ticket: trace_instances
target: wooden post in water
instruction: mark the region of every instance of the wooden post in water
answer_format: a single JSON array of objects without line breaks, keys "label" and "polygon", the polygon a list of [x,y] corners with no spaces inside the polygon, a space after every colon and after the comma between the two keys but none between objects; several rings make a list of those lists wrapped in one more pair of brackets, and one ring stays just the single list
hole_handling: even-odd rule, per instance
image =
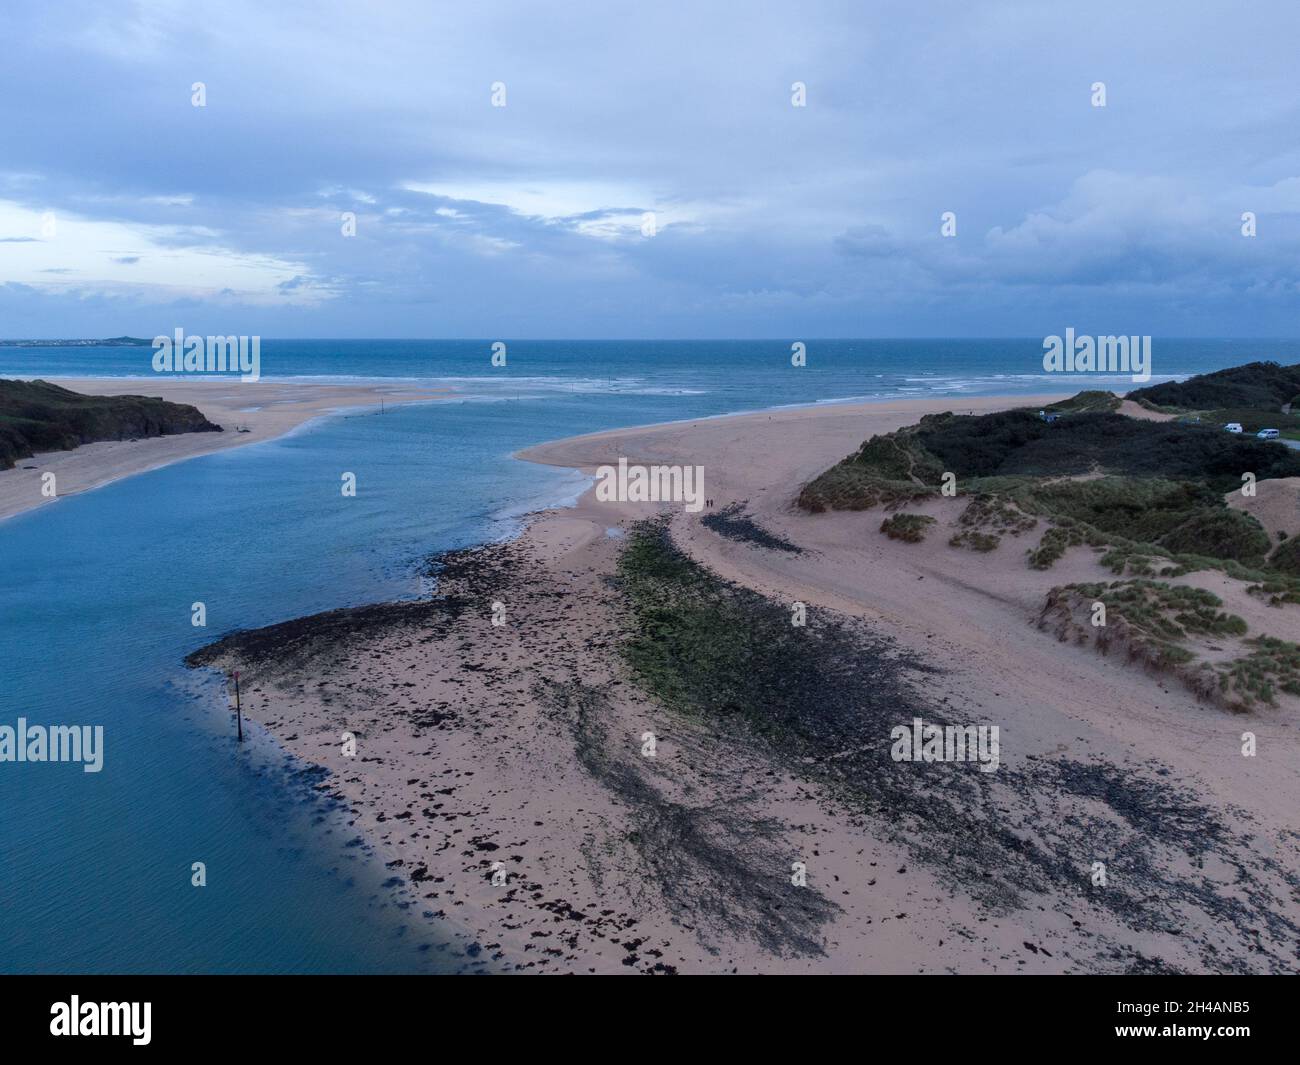
[{"label": "wooden post in water", "polygon": [[234,671],[235,690],[237,719],[237,741],[242,743],[242,718],[240,702],[239,681],[239,671]]}]

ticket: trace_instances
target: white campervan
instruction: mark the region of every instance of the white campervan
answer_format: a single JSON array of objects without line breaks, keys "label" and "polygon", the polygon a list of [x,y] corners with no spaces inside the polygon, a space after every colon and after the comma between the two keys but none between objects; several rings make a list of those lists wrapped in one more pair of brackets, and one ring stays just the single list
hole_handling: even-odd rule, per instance
[{"label": "white campervan", "polygon": [[1226,431],[1230,433],[1239,434],[1243,432],[1243,428],[1241,423],[1232,422],[1227,424],[1225,427]]}]

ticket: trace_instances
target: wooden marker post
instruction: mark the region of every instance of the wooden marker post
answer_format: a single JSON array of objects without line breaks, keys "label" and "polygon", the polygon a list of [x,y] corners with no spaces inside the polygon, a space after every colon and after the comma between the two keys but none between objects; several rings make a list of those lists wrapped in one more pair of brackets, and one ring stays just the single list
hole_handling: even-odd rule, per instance
[{"label": "wooden marker post", "polygon": [[236,708],[237,718],[237,740],[242,743],[242,718],[240,702],[239,681],[239,672],[235,670],[233,674],[235,685]]}]

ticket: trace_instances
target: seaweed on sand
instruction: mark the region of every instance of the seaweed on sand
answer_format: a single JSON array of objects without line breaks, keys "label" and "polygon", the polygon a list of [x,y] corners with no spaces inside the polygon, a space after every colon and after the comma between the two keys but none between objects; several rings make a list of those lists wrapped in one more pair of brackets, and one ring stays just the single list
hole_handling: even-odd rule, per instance
[{"label": "seaweed on sand", "polygon": [[745,501],[729,504],[717,512],[705,514],[701,520],[702,524],[714,532],[730,540],[749,543],[759,547],[795,554],[802,554],[804,549],[790,541],[768,531],[754,521],[745,511]]},{"label": "seaweed on sand", "polygon": [[781,872],[789,868],[791,848],[783,842],[784,825],[773,819],[747,816],[743,801],[720,806],[690,805],[672,800],[650,781],[644,769],[609,737],[607,723],[611,716],[605,691],[580,683],[542,680],[535,686],[534,695],[550,716],[564,722],[574,739],[577,756],[590,775],[612,791],[626,805],[632,825],[625,839],[637,855],[640,875],[655,886],[677,921],[708,937],[723,934],[733,940],[755,941],[773,956],[822,954],[821,928],[840,908],[815,889],[793,886]]},{"label": "seaweed on sand", "polygon": [[[785,605],[718,577],[680,551],[662,521],[634,526],[620,558],[617,581],[631,617],[622,652],[636,682],[675,713],[720,731],[733,743],[748,744],[798,776],[823,786],[830,800],[908,847],[940,877],[1001,913],[1028,905],[1034,892],[1086,898],[1131,928],[1192,940],[1188,946],[1215,968],[1280,970],[1294,965],[1300,929],[1275,901],[1274,892],[1300,890],[1300,878],[1250,844],[1250,837],[1190,791],[1161,779],[1159,766],[1121,767],[1102,761],[1040,760],[983,774],[974,764],[900,762],[891,757],[891,729],[916,717],[940,726],[954,723],[951,708],[928,699],[918,684],[936,671],[850,618],[819,609],[799,628]],[[1229,925],[1238,950],[1188,930],[1186,906],[1205,915],[1198,928]],[[1212,855],[1235,871],[1235,883],[1222,884],[1186,873]],[[1105,861],[1115,871],[1108,888],[1093,888],[1089,876],[1092,861]]]},{"label": "seaweed on sand", "polygon": [[335,609],[255,629],[233,631],[189,654],[184,661],[188,667],[221,667],[232,662],[254,671],[268,668],[280,673],[300,670],[323,658],[338,658],[337,644],[371,639],[399,629],[419,630],[425,640],[449,634],[466,611],[480,607],[484,599],[499,593],[516,580],[517,552],[512,544],[492,544],[441,553],[428,559],[422,573],[454,591],[416,600],[379,603]]}]

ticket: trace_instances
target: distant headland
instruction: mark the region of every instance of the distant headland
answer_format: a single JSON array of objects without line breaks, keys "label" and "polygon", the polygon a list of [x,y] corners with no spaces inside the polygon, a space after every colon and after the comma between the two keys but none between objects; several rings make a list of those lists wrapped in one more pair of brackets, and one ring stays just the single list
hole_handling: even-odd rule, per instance
[{"label": "distant headland", "polygon": [[150,347],[153,343],[152,339],[123,336],[103,339],[0,339],[0,347]]}]

